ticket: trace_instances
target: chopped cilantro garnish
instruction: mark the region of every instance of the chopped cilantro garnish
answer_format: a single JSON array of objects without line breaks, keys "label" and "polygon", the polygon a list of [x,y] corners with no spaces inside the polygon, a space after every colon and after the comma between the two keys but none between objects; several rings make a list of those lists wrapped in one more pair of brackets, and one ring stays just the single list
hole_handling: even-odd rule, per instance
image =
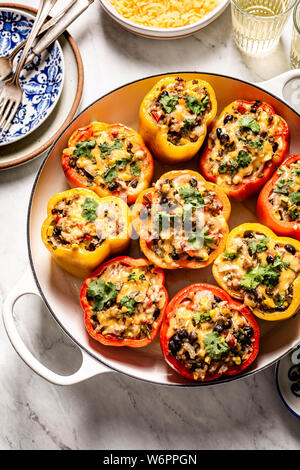
[{"label": "chopped cilantro garnish", "polygon": [[188,241],[192,246],[194,250],[198,250],[203,246],[207,247],[210,245],[214,244],[215,242],[214,238],[211,235],[207,234],[208,230],[203,229],[198,233],[194,233],[188,240]]},{"label": "chopped cilantro garnish", "polygon": [[101,152],[101,156],[102,158],[106,158],[114,149],[119,149],[123,148],[123,143],[116,139],[112,145],[110,145],[106,143],[100,144],[98,145]]},{"label": "chopped cilantro garnish", "polygon": [[286,195],[290,194],[289,193],[287,189],[285,188],[274,188],[273,191],[275,193]]},{"label": "chopped cilantro garnish", "polygon": [[300,203],[300,191],[296,191],[298,192],[291,193],[289,196],[290,199],[293,204],[297,204]]},{"label": "chopped cilantro garnish", "polygon": [[171,214],[164,212],[161,211],[157,213],[158,219],[157,217],[158,225],[158,229],[160,233],[163,230],[169,229],[171,225],[172,221],[174,221],[175,216]]},{"label": "chopped cilantro garnish", "polygon": [[274,258],[273,267],[280,271],[282,271],[283,267],[285,269],[288,269],[290,265],[290,263],[288,262],[284,262],[280,256],[278,255]]},{"label": "chopped cilantro garnish", "polygon": [[294,181],[290,178],[286,180],[283,178],[281,178],[277,181],[276,186],[280,189],[286,186],[290,186],[293,182]]},{"label": "chopped cilantro garnish", "polygon": [[183,126],[182,130],[185,135],[187,135],[192,126],[195,125],[195,120],[193,119],[185,119],[183,122]]},{"label": "chopped cilantro garnish", "polygon": [[250,254],[253,255],[256,253],[259,253],[265,251],[267,248],[267,243],[269,239],[265,237],[263,239],[259,240],[254,240],[248,241],[249,251],[250,249]]},{"label": "chopped cilantro garnish", "polygon": [[192,318],[193,324],[196,325],[200,323],[201,323],[212,320],[211,319],[211,316],[208,314],[201,313],[201,311],[197,310],[193,313]]},{"label": "chopped cilantro garnish", "polygon": [[244,168],[248,166],[251,161],[251,156],[246,153],[246,152],[242,151],[241,150],[237,156],[236,160],[232,159],[230,159],[227,163],[222,161],[219,165],[219,173],[222,174],[229,172],[232,176],[236,173],[239,168]]},{"label": "chopped cilantro garnish", "polygon": [[127,310],[126,315],[131,316],[134,314],[135,309],[137,302],[135,299],[129,296],[124,296],[123,298],[122,296],[121,303],[120,301],[121,306],[126,307]]},{"label": "chopped cilantro garnish", "polygon": [[81,214],[83,218],[84,218],[89,222],[94,222],[94,221],[97,217],[97,213],[98,203],[95,199],[88,197],[84,200],[86,201],[81,205],[82,209],[83,209]]},{"label": "chopped cilantro garnish", "polygon": [[277,294],[274,299],[275,305],[278,307],[282,307],[284,303],[285,299],[285,296],[282,294]]},{"label": "chopped cilantro garnish", "polygon": [[115,162],[102,176],[104,181],[109,183],[116,179],[117,175],[117,169],[121,169],[121,170],[125,168],[127,164],[131,161],[132,157],[128,158],[123,158],[116,161]]},{"label": "chopped cilantro garnish", "polygon": [[277,173],[279,176],[283,174],[285,172],[280,168],[278,168],[277,171]]},{"label": "chopped cilantro garnish", "polygon": [[192,114],[204,114],[209,105],[209,97],[207,96],[203,97],[199,103],[198,99],[194,96],[188,95],[186,95],[185,98],[186,99],[185,106],[189,109]]},{"label": "chopped cilantro garnish", "polygon": [[167,94],[160,96],[159,102],[160,102],[165,113],[169,114],[170,113],[174,111],[178,102],[179,98],[178,95],[172,95],[170,96]]},{"label": "chopped cilantro garnish", "polygon": [[140,280],[144,280],[145,279],[145,275],[143,273],[141,274],[140,274],[139,278]]},{"label": "chopped cilantro garnish", "polygon": [[129,273],[127,280],[128,278],[128,281],[135,280],[136,276],[136,272],[132,271],[134,272]]},{"label": "chopped cilantro garnish", "polygon": [[90,158],[91,156],[91,151],[96,145],[96,141],[94,140],[86,140],[88,141],[79,142],[77,143],[73,153],[77,158],[84,157]]},{"label": "chopped cilantro garnish", "polygon": [[299,217],[299,213],[297,209],[292,209],[294,210],[290,209],[288,213],[290,218],[294,221],[295,220]]},{"label": "chopped cilantro garnish", "polygon": [[244,275],[241,281],[241,286],[247,290],[251,290],[256,288],[259,284],[263,284],[270,288],[274,287],[278,282],[280,274],[279,272],[275,270],[273,266],[259,265]]},{"label": "chopped cilantro garnish", "polygon": [[292,175],[295,176],[300,175],[300,168],[293,168],[291,171]]},{"label": "chopped cilantro garnish", "polygon": [[123,169],[127,166],[127,165],[132,159],[132,157],[128,158],[123,158],[116,161],[115,164],[118,168],[122,170]]},{"label": "chopped cilantro garnish", "polygon": [[130,173],[135,176],[138,177],[141,175],[141,170],[139,164],[139,162],[137,161],[130,163]]},{"label": "chopped cilantro garnish", "polygon": [[180,197],[184,199],[185,203],[185,204],[189,204],[198,207],[205,204],[202,196],[201,193],[194,188],[186,187],[184,187],[179,189],[179,193]]},{"label": "chopped cilantro garnish", "polygon": [[251,156],[247,153],[241,150],[237,156],[237,161],[238,167],[245,168],[248,166],[251,161]]},{"label": "chopped cilantro garnish", "polygon": [[253,148],[258,149],[259,149],[259,150],[263,148],[263,139],[262,139],[258,137],[259,138],[256,138],[252,140],[248,140],[247,143],[248,144]]},{"label": "chopped cilantro garnish", "polygon": [[228,167],[226,163],[225,162],[221,162],[219,165],[219,169],[218,169],[220,174],[223,174],[227,172],[228,171]]},{"label": "chopped cilantro garnish", "polygon": [[116,165],[114,164],[102,175],[104,181],[109,183],[113,181],[117,176],[117,174]]},{"label": "chopped cilantro garnish", "polygon": [[253,133],[258,134],[260,131],[260,126],[258,122],[250,116],[249,115],[245,115],[247,116],[244,116],[240,119],[239,124],[241,127],[245,127],[250,129]]},{"label": "chopped cilantro garnish", "polygon": [[117,295],[117,289],[115,285],[111,282],[106,283],[102,278],[99,278],[95,281],[93,281],[88,285],[87,296],[93,298],[94,302],[92,309],[94,311],[100,311],[108,307],[111,302],[116,299]]},{"label": "chopped cilantro garnish", "polygon": [[234,252],[230,252],[229,250],[225,250],[222,255],[223,259],[228,260],[234,260],[237,256],[238,255]]},{"label": "chopped cilantro garnish", "polygon": [[208,355],[213,358],[219,358],[221,355],[225,354],[229,351],[229,347],[227,343],[222,341],[222,337],[216,332],[212,332],[207,335],[203,340],[205,349]]}]

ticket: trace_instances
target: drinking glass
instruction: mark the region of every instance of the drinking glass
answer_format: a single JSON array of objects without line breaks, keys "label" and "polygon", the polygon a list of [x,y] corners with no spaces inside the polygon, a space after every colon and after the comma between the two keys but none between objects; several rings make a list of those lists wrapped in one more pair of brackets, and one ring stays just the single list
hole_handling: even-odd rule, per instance
[{"label": "drinking glass", "polygon": [[233,31],[234,40],[238,48],[247,54],[255,56],[264,55],[268,53],[278,44],[282,31],[291,12],[297,0],[231,0],[231,4]]},{"label": "drinking glass", "polygon": [[293,14],[293,29],[291,47],[290,57],[291,67],[294,68],[299,68],[300,66],[300,2],[299,0],[295,6]]}]

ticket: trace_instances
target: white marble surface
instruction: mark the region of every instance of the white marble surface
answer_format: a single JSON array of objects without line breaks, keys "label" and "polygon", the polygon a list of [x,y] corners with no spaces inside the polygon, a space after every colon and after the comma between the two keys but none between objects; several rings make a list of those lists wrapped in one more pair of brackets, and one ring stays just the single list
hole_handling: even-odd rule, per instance
[{"label": "white marble surface", "polygon": [[[1,322],[0,331],[0,449],[137,449],[178,449],[297,449],[300,444],[299,421],[283,407],[276,392],[272,368],[247,379],[218,387],[193,390],[168,388],[146,384],[115,373],[105,374],[80,384],[62,388],[51,385],[32,372],[18,357],[9,343]],[[289,69],[288,52],[291,33],[291,22],[287,27],[277,51],[266,59],[257,60],[244,58],[233,45],[230,35],[231,21],[229,8],[215,23],[193,37],[175,41],[158,42],[137,37],[123,30],[103,13],[97,0],[90,8],[70,29],[80,46],[85,68],[86,78],[82,107],[114,87],[145,75],[168,71],[191,70],[219,72],[256,81],[267,79]],[[41,160],[37,159],[27,165],[0,173],[0,211],[2,223],[0,233],[0,257],[1,261],[0,280],[2,300],[25,271],[28,263],[25,228],[27,205],[31,187]],[[26,344],[48,365],[60,372],[75,370],[79,362],[79,354],[60,334],[56,325],[38,299],[29,297],[20,301],[16,308],[17,321]],[[37,1],[25,1],[35,7]]]}]

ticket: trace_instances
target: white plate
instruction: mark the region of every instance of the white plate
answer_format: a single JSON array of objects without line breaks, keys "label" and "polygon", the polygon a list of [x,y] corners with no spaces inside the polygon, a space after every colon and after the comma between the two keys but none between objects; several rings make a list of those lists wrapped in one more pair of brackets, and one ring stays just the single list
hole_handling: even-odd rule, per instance
[{"label": "white plate", "polygon": [[[55,41],[50,47],[37,57],[23,69],[20,75],[20,83],[23,93],[22,100],[10,127],[0,139],[0,146],[10,144],[24,138],[38,128],[48,117],[55,107],[60,97],[63,88],[64,78],[64,66],[63,53],[59,42]],[[21,12],[17,9],[0,7],[0,55],[5,57],[10,55],[18,44],[24,41],[28,36],[34,22],[34,17],[32,14]],[[18,57],[22,54],[20,50]]]},{"label": "white plate", "polygon": [[[46,216],[46,208],[48,200],[53,194],[67,189],[68,185],[61,168],[60,157],[72,132],[96,118],[109,123],[120,122],[131,127],[137,128],[138,110],[143,97],[162,76],[154,76],[128,84],[109,93],[92,104],[73,120],[52,147],[40,170],[34,185],[28,213],[28,243],[32,269],[40,292],[51,313],[69,336],[85,351],[100,362],[115,370],[140,379],[166,385],[184,385],[203,386],[208,384],[192,383],[184,379],[167,365],[162,356],[158,338],[150,345],[139,350],[128,348],[118,348],[103,346],[92,339],[86,331],[79,299],[81,281],[69,275],[57,266],[42,243],[40,233],[42,223]],[[262,89],[237,79],[213,74],[191,73],[175,73],[188,80],[195,78],[207,80],[213,87],[216,93],[219,112],[235,98],[255,99],[268,102],[274,107],[277,113],[285,118],[289,125],[291,136],[291,153],[295,153],[300,148],[300,116],[287,105]],[[263,369],[279,359],[299,342],[300,332],[300,315],[284,321],[268,322],[258,319],[261,332],[261,345],[259,355],[250,368],[238,376],[226,377],[213,383],[220,383],[235,380]],[[215,284],[210,266],[203,269],[166,271],[166,282],[170,297],[187,285],[197,282],[206,282]],[[255,209],[256,201],[255,197],[242,203],[232,202],[232,213],[229,223],[231,228],[242,223],[256,221]],[[162,174],[170,169],[187,168],[199,170],[198,157],[183,165],[167,166],[155,161],[155,172],[154,181]],[[14,298],[27,291],[21,283],[16,292],[12,293],[4,307],[5,316],[12,321],[9,313]],[[18,348],[12,332],[10,337],[21,356],[40,374],[48,378],[50,377],[45,373],[24,354],[24,347]],[[142,255],[137,241],[132,241],[127,255],[135,257]],[[292,76],[288,73],[283,80],[287,80]],[[56,379],[56,383],[62,383],[61,379]]]},{"label": "white plate", "polygon": [[131,32],[145,37],[157,39],[177,39],[193,35],[214,21],[225,9],[231,0],[219,0],[219,3],[215,9],[210,12],[197,22],[184,26],[176,28],[156,28],[141,25],[128,20],[118,13],[109,0],[100,0],[100,2],[106,12],[123,27]]}]

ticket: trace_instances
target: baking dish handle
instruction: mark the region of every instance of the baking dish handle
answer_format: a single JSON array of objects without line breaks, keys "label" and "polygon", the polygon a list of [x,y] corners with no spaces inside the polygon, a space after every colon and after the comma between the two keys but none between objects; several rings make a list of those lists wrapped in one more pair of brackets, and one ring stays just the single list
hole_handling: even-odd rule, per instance
[{"label": "baking dish handle", "polygon": [[43,378],[56,385],[69,385],[81,382],[96,375],[110,371],[110,369],[93,359],[88,354],[81,350],[82,356],[82,362],[80,368],[73,374],[68,376],[64,376],[56,373],[46,367],[37,359],[33,355],[24,343],[20,336],[16,326],[13,314],[14,306],[17,300],[23,296],[29,294],[34,294],[40,296],[38,289],[33,279],[31,270],[28,268],[23,278],[17,284],[13,290],[9,293],[4,302],[3,309],[3,320],[6,332],[11,343],[15,350],[24,362],[34,371]]},{"label": "baking dish handle", "polygon": [[[269,80],[257,83],[257,85],[261,87],[267,91],[273,93],[275,96],[293,106],[299,106],[300,100],[300,69],[294,69],[283,73]],[[284,92],[284,89],[287,83],[294,79],[298,79],[294,84],[292,92],[287,94],[291,96],[288,96],[288,98]]]}]

